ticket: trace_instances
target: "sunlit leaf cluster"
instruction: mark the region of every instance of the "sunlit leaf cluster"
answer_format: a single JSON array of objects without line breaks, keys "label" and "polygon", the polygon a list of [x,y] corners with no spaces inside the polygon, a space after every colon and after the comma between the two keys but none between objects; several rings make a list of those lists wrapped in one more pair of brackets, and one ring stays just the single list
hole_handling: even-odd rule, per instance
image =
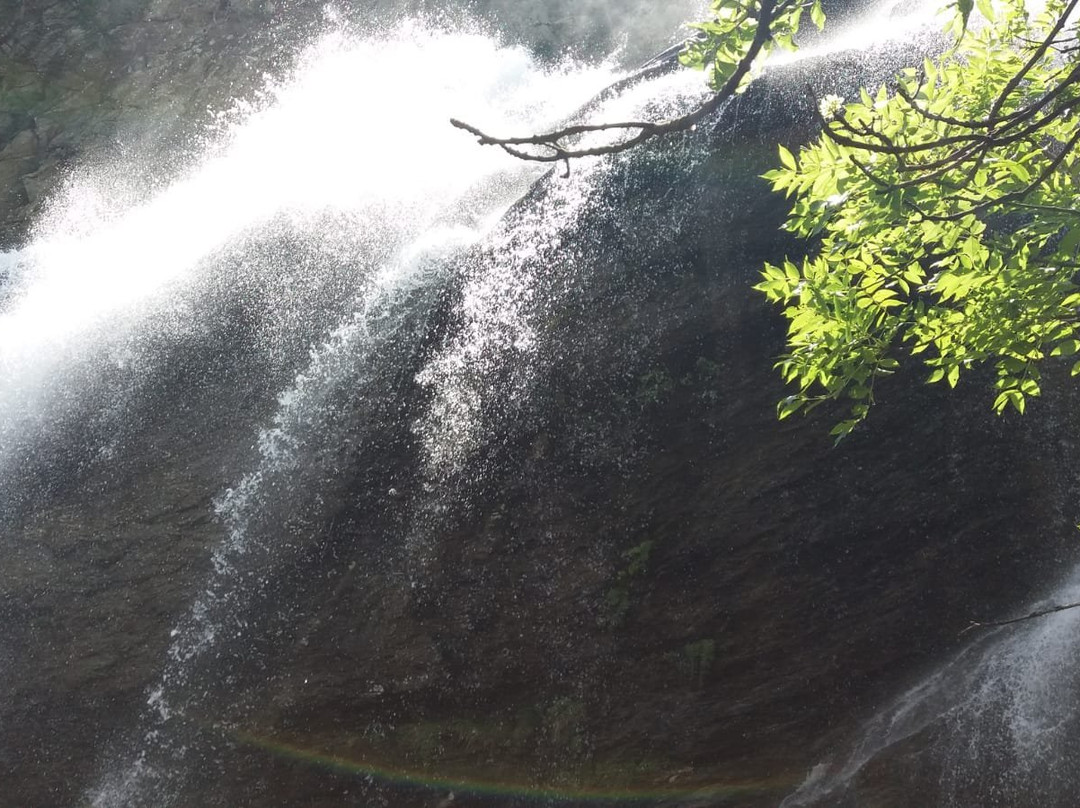
[{"label": "sunlit leaf cluster", "polygon": [[758,289],[783,308],[788,324],[788,351],[777,366],[796,391],[778,405],[781,418],[831,399],[849,402],[850,411],[833,433],[842,438],[865,416],[874,400],[874,383],[912,358],[926,365],[928,381],[955,386],[970,367],[991,362],[996,372],[994,408],[1024,410],[1028,399],[1040,394],[1041,361],[1080,353],[1078,257],[1080,242],[1080,161],[1075,150],[1080,137],[1080,49],[1073,2],[1050,1],[1039,14],[1029,15],[1021,0],[979,1],[982,24],[968,26],[969,7],[959,6],[953,31],[961,36],[946,54],[903,72],[890,83],[846,103],[834,98],[821,100],[822,136],[796,155],[781,147],[780,166],[765,177],[794,201],[786,227],[809,241],[808,257],[765,267]]},{"label": "sunlit leaf cluster", "polygon": [[[708,71],[709,85],[715,90],[722,88],[749,55],[756,37],[768,36],[760,53],[764,55],[776,47],[788,50],[795,50],[794,37],[804,14],[809,14],[817,27],[821,29],[826,21],[820,0],[712,0],[710,7],[710,19],[690,26],[698,32],[698,37],[688,42],[680,55],[680,62],[685,66]],[[752,77],[752,73],[747,73],[739,87],[745,87]]]}]

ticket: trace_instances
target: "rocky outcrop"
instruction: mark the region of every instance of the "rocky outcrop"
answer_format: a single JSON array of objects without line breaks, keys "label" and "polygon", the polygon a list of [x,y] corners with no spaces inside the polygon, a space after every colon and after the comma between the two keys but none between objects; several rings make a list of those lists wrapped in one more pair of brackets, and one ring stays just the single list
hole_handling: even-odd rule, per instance
[{"label": "rocky outcrop", "polygon": [[[584,218],[563,247],[562,260],[580,267],[544,340],[545,370],[529,405],[489,411],[493,434],[503,435],[450,498],[459,504],[432,524],[424,520],[422,481],[396,478],[403,504],[377,507],[383,517],[412,526],[410,548],[372,547],[371,510],[344,508],[308,580],[334,580],[332,592],[284,584],[307,621],[272,656],[281,678],[253,686],[258,742],[237,750],[237,765],[271,765],[291,803],[356,787],[348,774],[330,783],[325,769],[305,775],[275,759],[275,750],[301,750],[313,758],[466,783],[479,772],[504,784],[541,783],[566,792],[559,804],[578,805],[582,791],[670,792],[659,805],[774,806],[875,705],[963,644],[959,633],[973,617],[1013,609],[1078,558],[1071,527],[1076,518],[1075,446],[1060,439],[1076,423],[1076,393],[1062,378],[1027,420],[991,416],[987,388],[977,381],[954,396],[904,376],[885,386],[876,416],[838,448],[828,440],[829,413],[808,422],[777,424],[773,408],[783,389],[768,368],[782,346],[781,326],[748,289],[758,265],[799,247],[776,236],[785,202],[768,194],[757,176],[771,164],[774,138],[797,140],[806,102],[778,83],[758,86],[720,126],[712,157],[685,174],[656,155],[630,163],[611,180],[610,198]],[[390,788],[389,804],[435,804]],[[370,480],[366,473],[347,499],[364,503]],[[871,804],[905,806],[908,795],[892,792]],[[465,787],[453,804],[489,805]],[[544,204],[542,190],[525,204]]]}]

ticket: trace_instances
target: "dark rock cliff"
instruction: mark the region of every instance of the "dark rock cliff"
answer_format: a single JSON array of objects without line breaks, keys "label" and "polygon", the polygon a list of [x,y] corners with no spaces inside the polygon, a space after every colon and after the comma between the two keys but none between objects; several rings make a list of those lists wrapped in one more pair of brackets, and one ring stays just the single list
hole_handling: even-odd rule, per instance
[{"label": "dark rock cliff", "polygon": [[[333,592],[281,583],[307,620],[284,646],[269,653],[282,679],[254,685],[256,734],[286,749],[469,780],[478,770],[505,783],[544,782],[567,790],[682,791],[678,805],[773,805],[879,702],[957,648],[968,620],[1013,609],[1075,561],[1076,484],[1067,471],[1078,459],[1071,439],[1076,393],[1062,380],[1028,419],[992,417],[987,388],[974,381],[954,396],[905,375],[885,386],[879,412],[853,437],[834,449],[826,435],[830,416],[778,425],[773,406],[783,393],[769,366],[782,347],[781,325],[749,289],[759,265],[798,247],[776,234],[785,206],[755,177],[771,165],[775,137],[796,143],[808,111],[776,79],[749,94],[721,125],[711,158],[685,174],[662,156],[629,161],[612,184],[610,201],[580,222],[560,256],[579,268],[544,341],[541,378],[526,406],[493,406],[487,416],[503,439],[449,488],[454,505],[433,521],[424,513],[421,482],[388,465],[342,472],[358,481],[344,499],[369,505],[342,509],[304,581],[333,579]],[[308,778],[277,758],[275,790],[301,805],[313,793],[334,793],[324,770]],[[411,546],[391,549],[370,545],[375,516],[410,525]],[[370,504],[371,479],[396,479],[400,505]],[[910,805],[894,795],[873,805]],[[541,188],[525,204],[544,204]]]}]

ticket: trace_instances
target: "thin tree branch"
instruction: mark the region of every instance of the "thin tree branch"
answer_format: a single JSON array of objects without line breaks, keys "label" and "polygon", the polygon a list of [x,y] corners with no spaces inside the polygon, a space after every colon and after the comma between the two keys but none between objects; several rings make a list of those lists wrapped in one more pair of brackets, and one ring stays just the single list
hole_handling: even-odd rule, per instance
[{"label": "thin tree branch", "polygon": [[[937,148],[974,142],[986,142],[987,136],[983,135],[957,135],[939,138],[925,144],[914,144],[898,145],[893,143],[883,134],[873,131],[867,133],[887,143],[870,143],[847,136],[831,126],[826,126],[824,130],[826,135],[840,145],[897,157],[928,151]],[[827,123],[842,123],[850,133],[855,131],[849,123],[839,117],[833,119]]]},{"label": "thin tree branch", "polygon": [[918,104],[915,98],[906,91],[902,85],[897,85],[896,92],[915,112],[925,119],[963,128],[983,130],[989,128],[990,124],[987,120],[964,120],[947,116],[942,114],[934,113]]},{"label": "thin tree branch", "polygon": [[1060,206],[1050,205],[1034,204],[1017,201],[1010,203],[1015,207],[1019,208],[1058,214],[1080,217],[1080,209],[1067,208]]},{"label": "thin tree branch", "polygon": [[[842,116],[826,121],[822,120],[824,133],[837,144],[892,156],[898,161],[897,170],[901,173],[932,170],[933,174],[905,181],[901,186],[908,187],[939,178],[941,172],[936,170],[958,167],[980,151],[979,162],[990,150],[1017,142],[1043,129],[1051,122],[1073,111],[1080,103],[1080,98],[1068,98],[1038,118],[1037,114],[1053,101],[1058,100],[1067,89],[1080,83],[1080,65],[1076,65],[1052,89],[1027,106],[995,120],[989,117],[980,121],[967,121],[934,114],[917,104],[914,98],[900,86],[896,93],[923,119],[971,130],[967,133],[940,137],[920,143],[898,144],[870,126],[856,126]],[[957,147],[944,157],[926,162],[908,162],[903,159],[947,147]]]},{"label": "thin tree branch", "polygon": [[1020,84],[1023,79],[1045,54],[1069,19],[1076,7],[1078,0],[1071,0],[1061,12],[1058,20],[1044,38],[1042,42],[1022,68],[1013,76],[999,95],[987,117],[989,121],[994,121],[1008,97]]},{"label": "thin tree branch", "polygon": [[1059,155],[1047,165],[1043,172],[1024,188],[984,202],[953,214],[943,215],[931,215],[925,216],[928,220],[941,222],[958,220],[968,215],[980,212],[999,205],[1013,203],[1022,200],[1042,184],[1058,167],[1080,142],[1080,128],[1066,144]]},{"label": "thin tree branch", "polygon": [[1072,602],[1074,603],[1063,604],[1036,611],[1020,617],[1005,620],[981,622],[977,621],[971,621],[969,625],[960,632],[960,636],[976,628],[984,628],[1004,626],[1035,619],[1055,613],[1080,607],[1080,602]]},{"label": "thin tree branch", "polygon": [[[706,101],[688,114],[665,121],[634,121],[600,124],[576,124],[546,133],[520,137],[498,137],[485,133],[476,127],[456,119],[451,119],[451,125],[475,136],[481,145],[497,145],[509,154],[523,160],[537,162],[558,162],[580,157],[609,155],[629,150],[643,142],[659,136],[686,131],[717,110],[734,95],[761,52],[771,38],[771,26],[778,10],[788,6],[787,0],[762,0],[754,37],[746,52],[724,84]],[[603,131],[638,131],[634,136],[620,142],[585,148],[575,148],[564,145],[563,140],[583,134]],[[547,151],[535,152],[523,150],[520,146],[534,146]]]}]

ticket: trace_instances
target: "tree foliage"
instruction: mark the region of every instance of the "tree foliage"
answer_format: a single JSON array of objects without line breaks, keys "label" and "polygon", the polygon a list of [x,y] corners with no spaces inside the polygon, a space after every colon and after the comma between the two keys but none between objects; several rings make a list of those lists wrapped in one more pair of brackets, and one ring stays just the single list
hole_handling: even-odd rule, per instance
[{"label": "tree foliage", "polygon": [[850,401],[850,416],[834,428],[838,438],[848,433],[873,404],[875,379],[895,371],[903,359],[914,357],[928,368],[928,381],[956,385],[966,369],[990,361],[996,369],[994,408],[1024,410],[1027,399],[1040,393],[1040,363],[1048,357],[1072,357],[1080,352],[1079,222],[1080,67],[1076,23],[1070,18],[1077,2],[1050,1],[1040,13],[1029,16],[1021,0],[979,1],[985,23],[970,31],[962,12],[952,24],[960,38],[949,51],[848,104],[832,96],[821,101],[822,136],[795,155],[780,148],[781,166],[765,176],[795,201],[785,227],[817,244],[808,257],[765,268],[758,290],[782,306],[789,323],[789,351],[778,364],[782,375],[798,389],[778,405],[781,418],[830,398]]}]

